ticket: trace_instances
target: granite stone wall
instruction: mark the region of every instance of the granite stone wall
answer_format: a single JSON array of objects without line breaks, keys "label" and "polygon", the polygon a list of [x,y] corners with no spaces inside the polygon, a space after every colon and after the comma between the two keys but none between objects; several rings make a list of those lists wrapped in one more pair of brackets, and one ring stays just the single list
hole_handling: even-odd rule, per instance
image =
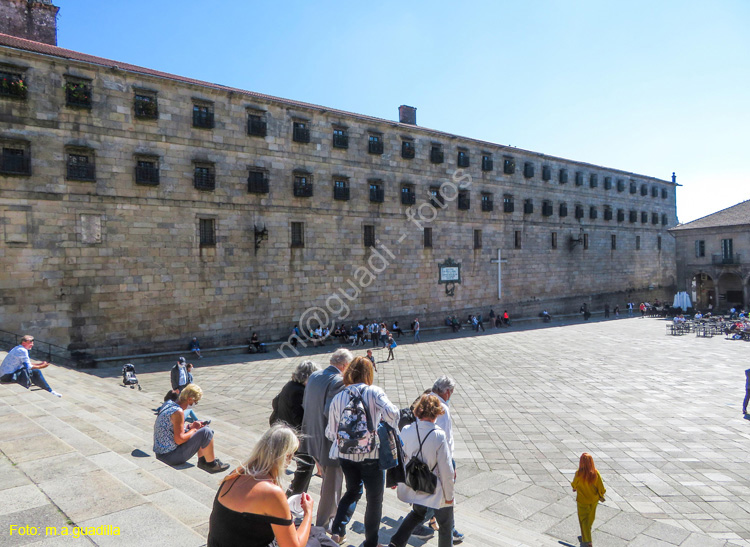
[{"label": "granite stone wall", "polygon": [[[0,63],[22,74],[29,86],[25,99],[0,96],[0,138],[6,147],[23,150],[31,160],[29,173],[0,172],[0,218],[4,232],[0,247],[0,314],[4,331],[31,332],[41,339],[101,356],[183,348],[191,336],[199,336],[205,346],[244,342],[255,329],[265,339],[286,335],[308,308],[316,307],[349,323],[364,318],[400,319],[405,327],[418,315],[424,326],[441,322],[445,315],[507,310],[514,316],[576,311],[583,300],[595,309],[632,300],[667,298],[675,283],[675,246],[666,229],[675,224],[675,184],[663,180],[331,109],[1,47]],[[449,258],[461,264],[462,281],[451,298],[438,281],[438,264]],[[94,181],[71,180],[65,173],[72,154],[86,155],[95,166]],[[65,83],[73,80],[90,85],[91,108],[67,107]],[[158,166],[159,185],[136,184],[135,166],[144,157]],[[134,103],[137,94],[153,97],[158,105],[157,119],[137,118]],[[194,188],[195,163],[213,168],[216,189],[207,191]],[[248,175],[260,169],[268,179],[269,193],[248,193]],[[213,112],[214,128],[193,128],[194,104]],[[216,246],[200,245],[200,220],[214,219]],[[303,173],[312,184],[312,197],[293,197],[294,176]],[[248,115],[258,116],[267,124],[265,137],[248,135]],[[430,205],[429,188],[443,184],[445,207]],[[291,223],[303,223],[304,247],[292,247]],[[294,122],[310,130],[310,143],[293,142]],[[334,200],[333,189],[336,180],[348,183],[349,200]],[[333,147],[334,128],[348,135],[348,148]],[[404,185],[414,190],[415,204],[406,206],[400,201]],[[381,138],[383,154],[368,153],[370,136]],[[469,210],[458,209],[457,190],[469,192]],[[365,225],[374,227],[375,247],[364,247]],[[402,141],[413,142],[415,159],[402,158]],[[370,184],[383,189],[383,203],[370,201]],[[445,162],[431,163],[431,146],[441,146]],[[265,227],[268,237],[255,249],[255,229]],[[458,150],[468,153],[469,167],[457,168]],[[493,210],[482,210],[482,193],[492,196]],[[502,297],[498,299],[498,249],[501,255]],[[424,228],[432,228],[432,248],[424,247]],[[504,212],[503,198],[513,196],[514,212]],[[482,155],[492,158],[492,170],[482,170]],[[543,202],[551,203],[552,215],[543,215]],[[514,164],[514,173],[505,173],[506,158]],[[575,219],[576,204],[582,206],[584,218]],[[560,182],[560,169],[568,170],[568,182]],[[533,212],[524,212],[524,201],[532,200]],[[560,203],[567,204],[568,216],[560,217]],[[480,230],[481,247],[475,248],[475,230]],[[605,205],[612,210],[613,219],[605,220]]]}]

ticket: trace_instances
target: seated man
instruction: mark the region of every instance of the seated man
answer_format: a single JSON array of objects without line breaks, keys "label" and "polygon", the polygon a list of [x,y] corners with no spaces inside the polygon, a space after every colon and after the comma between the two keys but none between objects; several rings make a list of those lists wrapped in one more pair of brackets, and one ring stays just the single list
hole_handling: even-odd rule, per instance
[{"label": "seated man", "polygon": [[29,350],[31,350],[34,344],[34,336],[26,335],[21,338],[21,344],[13,348],[7,355],[0,366],[0,383],[10,383],[15,382],[29,389],[31,383],[45,390],[58,397],[62,397],[62,395],[52,390],[46,381],[40,369],[48,368],[50,363],[45,361],[37,364],[32,364],[29,355]]},{"label": "seated man", "polygon": [[196,384],[190,384],[181,391],[177,401],[166,401],[160,410],[154,425],[154,440],[153,449],[157,459],[169,465],[179,465],[188,461],[195,453],[199,454],[198,467],[210,473],[222,472],[229,468],[229,464],[222,463],[214,454],[213,430],[208,427],[206,422],[196,421],[189,425],[185,424],[185,411],[197,403],[202,397],[202,390]]},{"label": "seated man", "polygon": [[194,353],[198,356],[199,359],[202,358],[201,352],[200,348],[199,343],[196,337],[193,337],[193,338],[190,344],[190,351]]}]

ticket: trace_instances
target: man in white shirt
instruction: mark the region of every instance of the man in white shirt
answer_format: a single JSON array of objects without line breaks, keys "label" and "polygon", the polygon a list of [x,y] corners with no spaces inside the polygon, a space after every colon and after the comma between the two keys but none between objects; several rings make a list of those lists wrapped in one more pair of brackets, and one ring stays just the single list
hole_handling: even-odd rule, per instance
[{"label": "man in white shirt", "polygon": [[0,383],[10,383],[15,382],[29,389],[31,383],[45,390],[58,397],[62,396],[58,393],[53,391],[42,374],[41,369],[47,368],[51,364],[45,361],[37,364],[32,364],[29,356],[29,352],[32,348],[34,344],[34,337],[29,335],[24,335],[21,339],[21,344],[13,348],[7,355],[0,366]]}]

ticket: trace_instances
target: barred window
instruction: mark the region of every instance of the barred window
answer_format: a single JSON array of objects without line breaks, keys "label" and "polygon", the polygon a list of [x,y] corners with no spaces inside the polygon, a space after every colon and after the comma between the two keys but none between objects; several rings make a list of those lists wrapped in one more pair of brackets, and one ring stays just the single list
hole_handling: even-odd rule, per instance
[{"label": "barred window", "polygon": [[295,248],[299,248],[304,247],[304,223],[300,222],[291,222],[291,247]]},{"label": "barred window", "polygon": [[215,219],[203,219],[199,219],[199,238],[201,247],[212,247],[216,245]]}]

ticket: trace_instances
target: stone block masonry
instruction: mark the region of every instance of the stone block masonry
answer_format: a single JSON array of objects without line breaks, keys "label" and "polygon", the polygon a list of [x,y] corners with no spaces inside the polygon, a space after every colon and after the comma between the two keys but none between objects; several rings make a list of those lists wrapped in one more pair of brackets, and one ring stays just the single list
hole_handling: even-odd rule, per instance
[{"label": "stone block masonry", "polygon": [[[7,156],[28,158],[28,171],[4,160],[0,175],[0,217],[3,229],[0,245],[0,313],[5,331],[33,331],[38,338],[98,356],[180,349],[195,335],[207,346],[244,343],[253,330],[266,339],[286,335],[308,307],[325,307],[328,296],[349,289],[347,325],[363,318],[399,319],[406,326],[417,314],[426,326],[452,314],[508,309],[512,315],[535,315],[543,307],[557,314],[576,310],[583,299],[595,306],[609,299],[662,299],[675,283],[674,244],[666,229],[675,224],[675,184],[668,181],[489,143],[419,127],[193,81],[50,47],[39,53],[0,36],[0,64],[29,83],[25,98],[0,96],[0,138]],[[438,282],[438,264],[450,258],[461,264],[462,281],[452,298]],[[68,105],[70,81],[88,85],[90,106]],[[446,208],[430,206],[430,188],[445,183]],[[469,209],[460,209],[455,194],[458,186],[468,193]],[[303,179],[312,196],[295,198],[294,185]],[[310,133],[308,143],[294,141],[293,124]],[[498,299],[497,249],[502,252],[502,296]],[[194,127],[195,116],[212,120],[213,128]],[[468,154],[469,166],[457,168],[458,149]],[[370,281],[361,280],[359,267],[377,270]],[[348,199],[334,199],[334,187],[348,189]],[[432,228],[432,247],[424,246],[425,228]],[[432,162],[435,146],[443,153],[443,163]],[[374,235],[375,248],[365,247],[365,234]],[[256,230],[265,227],[268,238],[256,241]],[[371,267],[378,252],[388,264]],[[404,149],[414,149],[414,159],[404,158]],[[503,209],[507,198],[514,204],[512,213]],[[586,214],[576,219],[576,205]]]}]

